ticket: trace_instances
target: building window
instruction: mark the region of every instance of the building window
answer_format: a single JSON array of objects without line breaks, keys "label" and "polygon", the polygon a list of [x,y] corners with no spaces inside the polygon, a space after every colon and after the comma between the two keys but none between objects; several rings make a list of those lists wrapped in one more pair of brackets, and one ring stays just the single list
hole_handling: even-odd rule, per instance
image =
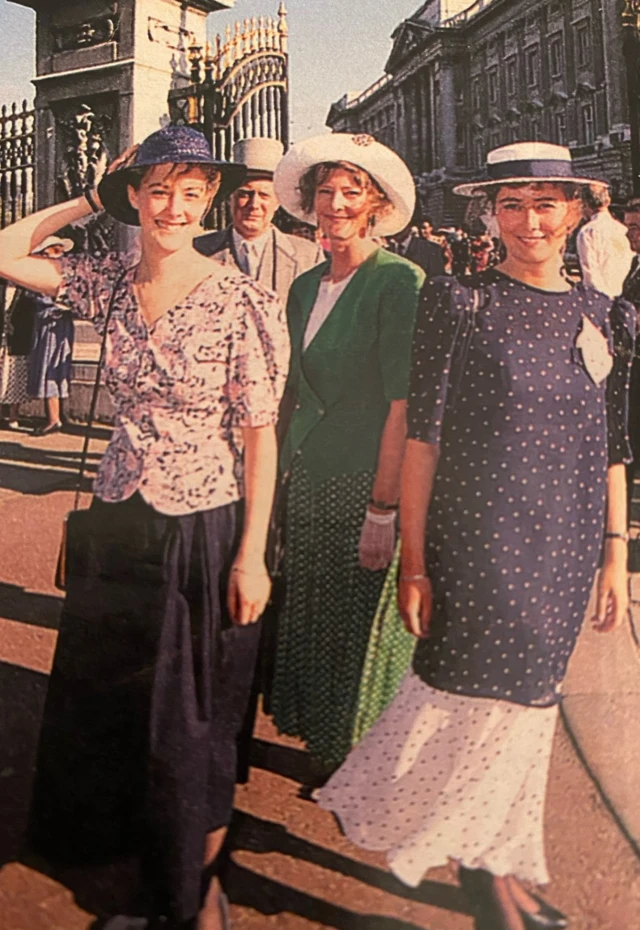
[{"label": "building window", "polygon": [[539,47],[535,45],[526,49],[526,75],[527,85],[530,87],[537,87],[539,84]]},{"label": "building window", "polygon": [[589,145],[595,143],[594,111],[593,103],[588,103],[583,105],[581,113],[582,121],[583,140],[584,144]]},{"label": "building window", "polygon": [[514,97],[517,93],[517,59],[514,57],[507,59],[506,66],[506,77],[507,95],[510,97]]},{"label": "building window", "polygon": [[561,77],[564,72],[564,60],[563,37],[562,33],[558,33],[550,37],[549,43],[550,65],[551,76],[555,78]]},{"label": "building window", "polygon": [[555,139],[556,143],[560,145],[566,145],[566,116],[564,112],[557,112],[554,117]]},{"label": "building window", "polygon": [[472,88],[472,105],[475,112],[481,109],[481,79],[477,77],[473,79]]},{"label": "building window", "polygon": [[578,23],[575,28],[576,61],[579,67],[585,67],[590,64],[591,56],[591,25],[590,20],[585,19]]},{"label": "building window", "polygon": [[500,129],[493,129],[490,136],[491,149],[499,147],[502,143],[502,141]]},{"label": "building window", "polygon": [[488,88],[489,102],[492,104],[497,104],[498,100],[498,69],[495,67],[488,72]]},{"label": "building window", "polygon": [[539,117],[532,117],[530,123],[530,131],[531,141],[539,141],[541,136],[540,127],[540,121]]},{"label": "building window", "polygon": [[518,124],[513,124],[508,127],[508,141],[512,143],[521,141],[521,133]]}]

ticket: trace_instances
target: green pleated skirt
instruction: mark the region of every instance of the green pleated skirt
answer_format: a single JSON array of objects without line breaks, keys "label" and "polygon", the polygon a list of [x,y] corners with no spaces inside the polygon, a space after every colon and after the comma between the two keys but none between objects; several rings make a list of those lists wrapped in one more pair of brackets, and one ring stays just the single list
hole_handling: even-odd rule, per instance
[{"label": "green pleated skirt", "polygon": [[303,468],[295,465],[291,476],[285,524],[285,595],[283,608],[279,617],[272,704],[274,720],[280,732],[304,739],[313,758],[326,768],[337,766],[390,702],[411,660],[415,639],[405,632],[395,606],[396,559],[389,572],[364,570],[358,564],[358,542],[375,475],[367,471],[335,477],[321,483],[312,483]]}]

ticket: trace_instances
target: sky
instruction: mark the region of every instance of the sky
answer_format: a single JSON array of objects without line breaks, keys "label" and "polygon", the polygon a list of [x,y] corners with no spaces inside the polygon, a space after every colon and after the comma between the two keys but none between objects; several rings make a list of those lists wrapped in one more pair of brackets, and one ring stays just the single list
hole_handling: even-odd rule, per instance
[{"label": "sky", "polygon": [[[380,77],[391,48],[391,34],[397,25],[421,6],[420,0],[285,0],[289,15],[290,45],[292,140],[299,140],[326,130],[324,124],[331,104],[348,92],[363,90]],[[33,98],[33,88],[30,82],[35,73],[35,14],[31,9],[0,0],[0,35],[3,51],[0,61],[0,104]],[[209,31],[214,34],[239,19],[259,15],[276,15],[280,0],[237,0],[234,10],[215,13],[209,17]]]}]

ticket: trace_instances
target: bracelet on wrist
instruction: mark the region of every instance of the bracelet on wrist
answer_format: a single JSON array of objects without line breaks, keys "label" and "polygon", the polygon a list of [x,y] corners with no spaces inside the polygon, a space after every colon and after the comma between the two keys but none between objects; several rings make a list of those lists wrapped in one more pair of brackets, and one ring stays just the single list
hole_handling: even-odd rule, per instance
[{"label": "bracelet on wrist", "polygon": [[605,539],[620,539],[625,542],[629,542],[629,535],[627,532],[623,533],[613,532],[605,532]]},{"label": "bracelet on wrist", "polygon": [[369,502],[370,506],[371,506],[379,510],[388,511],[398,511],[398,503],[389,503],[377,500],[372,498]]},{"label": "bracelet on wrist", "polygon": [[95,214],[99,214],[103,212],[103,208],[99,206],[95,198],[93,190],[88,186],[84,188],[83,194],[91,210]]},{"label": "bracelet on wrist", "polygon": [[400,581],[410,582],[422,580],[426,579],[427,575],[423,573],[417,573],[419,574],[400,575]]},{"label": "bracelet on wrist", "polygon": [[395,524],[397,517],[397,513],[395,510],[385,511],[381,513],[371,510],[370,506],[368,506],[366,514],[366,519],[370,522],[377,525],[382,525],[380,526]]}]

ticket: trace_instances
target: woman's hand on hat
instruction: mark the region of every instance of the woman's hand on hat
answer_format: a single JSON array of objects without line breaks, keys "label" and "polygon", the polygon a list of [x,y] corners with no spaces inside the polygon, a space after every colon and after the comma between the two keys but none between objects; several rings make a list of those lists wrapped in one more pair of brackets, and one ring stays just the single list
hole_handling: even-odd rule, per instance
[{"label": "woman's hand on hat", "polygon": [[227,605],[233,624],[240,626],[250,625],[260,618],[266,607],[271,593],[271,579],[263,562],[255,561],[248,562],[237,558],[231,569],[229,578],[227,598]]},{"label": "woman's hand on hat", "polygon": [[111,162],[106,173],[109,174],[113,173],[118,170],[128,167],[134,160],[139,148],[139,144],[134,144],[128,148]]},{"label": "woman's hand on hat", "polygon": [[426,574],[403,574],[401,569],[398,587],[398,608],[407,631],[419,638],[428,638],[433,598],[431,581]]}]

